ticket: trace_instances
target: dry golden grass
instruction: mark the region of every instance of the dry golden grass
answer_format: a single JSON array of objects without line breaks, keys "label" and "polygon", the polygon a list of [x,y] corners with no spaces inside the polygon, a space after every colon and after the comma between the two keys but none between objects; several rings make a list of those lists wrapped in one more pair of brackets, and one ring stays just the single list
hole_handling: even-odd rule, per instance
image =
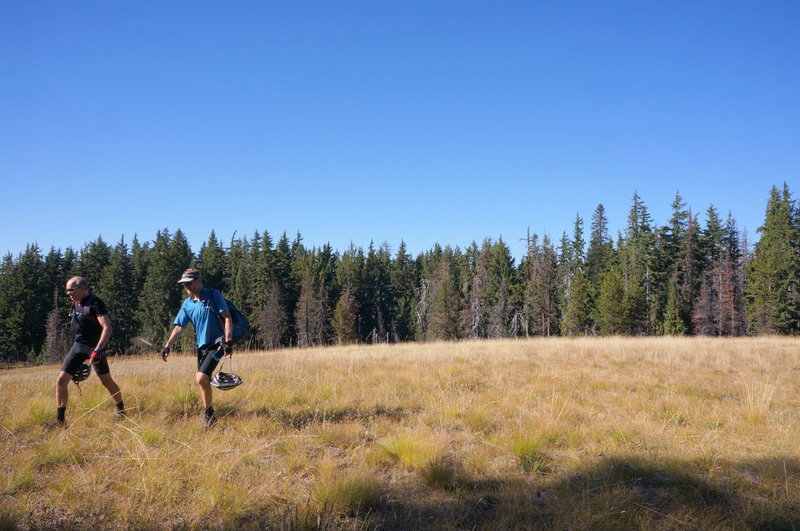
[{"label": "dry golden grass", "polygon": [[66,429],[45,428],[54,417],[55,366],[7,370],[0,373],[0,528],[189,529],[323,529],[626,528],[800,528],[800,341],[792,338],[736,338],[548,339],[366,346],[236,353],[234,369],[246,384],[228,392],[214,392],[219,424],[206,433],[199,424],[200,409],[192,356],[174,356],[167,365],[153,358],[115,358],[111,367],[130,411],[130,419],[114,424],[112,402],[94,375],[78,390],[71,384]]}]

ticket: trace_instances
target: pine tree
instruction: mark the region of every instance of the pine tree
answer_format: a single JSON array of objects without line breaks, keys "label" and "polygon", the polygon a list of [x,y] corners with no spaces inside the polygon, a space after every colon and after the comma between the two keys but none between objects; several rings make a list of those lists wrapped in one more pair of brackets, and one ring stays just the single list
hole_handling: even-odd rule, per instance
[{"label": "pine tree", "polygon": [[596,308],[596,315],[595,319],[600,335],[617,335],[630,333],[630,323],[625,299],[627,291],[625,287],[622,272],[615,266],[611,266],[603,275]]},{"label": "pine tree", "polygon": [[608,234],[608,221],[605,214],[605,210],[603,204],[598,204],[593,214],[591,228],[589,247],[586,254],[586,271],[587,279],[591,285],[598,287],[603,273],[608,266],[613,254],[613,245]]},{"label": "pine tree", "polygon": [[225,251],[218,241],[215,232],[212,230],[207,241],[202,244],[198,255],[197,268],[201,273],[204,285],[222,290],[225,286],[224,282],[225,274],[229,269],[227,264]]},{"label": "pine tree", "polygon": [[282,290],[277,280],[272,282],[267,291],[264,304],[258,311],[258,338],[266,349],[275,349],[288,345],[287,340],[290,336],[288,315],[289,311],[282,297]]},{"label": "pine tree", "polygon": [[51,309],[50,297],[52,286],[48,285],[43,261],[38,245],[27,245],[25,252],[19,255],[16,260],[7,255],[0,270],[0,286],[4,291],[4,300],[0,308],[0,359],[8,361],[33,361],[41,353],[46,335],[46,318]]},{"label": "pine tree", "polygon": [[91,286],[95,286],[99,281],[103,271],[109,263],[111,255],[111,248],[100,236],[94,241],[84,246],[81,251],[76,266],[79,271],[79,275],[87,279]]},{"label": "pine tree", "polygon": [[558,325],[560,320],[558,296],[558,258],[548,236],[544,235],[542,245],[538,245],[538,236],[534,235],[528,239],[528,248],[523,269],[525,276],[523,315],[527,324],[526,329],[526,335],[558,335]]},{"label": "pine tree", "polygon": [[581,270],[578,270],[572,280],[569,294],[566,298],[560,328],[562,334],[572,336],[585,335],[592,334],[594,326],[592,320],[592,303],[590,293],[590,285],[586,276]]},{"label": "pine tree", "polygon": [[[290,346],[296,344],[294,314],[299,294],[299,286],[293,271],[293,264],[296,251],[302,247],[301,240],[299,234],[291,245],[285,232],[284,232],[278,242],[273,253],[274,261],[277,293],[269,295],[273,301],[269,306],[279,307],[285,310],[285,314],[279,314],[277,318],[285,317],[285,326],[278,326],[282,323],[275,323],[275,326],[283,329],[284,333],[280,340],[281,346]],[[275,306],[275,302],[279,302],[279,306]]]},{"label": "pine tree", "polygon": [[788,187],[785,183],[781,193],[776,187],[772,188],[767,206],[764,224],[758,230],[761,234],[760,240],[756,243],[754,255],[748,265],[745,302],[751,331],[757,334],[798,334],[798,321],[800,317],[800,305],[798,301],[798,224],[794,201],[791,197]]},{"label": "pine tree", "polygon": [[429,321],[425,340],[431,341],[436,340],[457,340],[460,336],[460,316],[461,298],[456,270],[456,257],[453,251],[448,248],[438,263],[430,281],[430,298]]},{"label": "pine tree", "polygon": [[371,242],[367,252],[359,296],[361,311],[361,320],[363,328],[367,335],[367,341],[372,343],[388,341],[388,324],[392,319],[391,309],[394,304],[391,290],[389,273],[391,258],[389,250],[385,243],[377,252]]},{"label": "pine tree", "polygon": [[52,296],[53,304],[51,309],[46,318],[46,336],[43,354],[43,361],[46,363],[55,363],[63,359],[63,358],[69,350],[71,343],[71,329],[65,321],[64,316],[68,314],[62,309],[61,299],[69,298],[65,296],[60,296],[61,288],[54,287]]},{"label": "pine tree", "polygon": [[485,239],[479,251],[475,242],[467,251],[469,267],[469,281],[465,286],[464,306],[462,312],[462,326],[464,337],[473,339],[484,338],[488,336],[488,324],[490,308],[492,303],[489,293],[490,289],[489,282],[490,253],[492,249],[492,243],[490,239]]},{"label": "pine tree", "polygon": [[[177,230],[174,239],[170,234],[168,228],[158,232],[149,255],[147,271],[142,290],[139,295],[137,316],[142,328],[142,334],[157,343],[165,341],[172,327],[172,323],[185,296],[184,291],[176,282],[180,275],[192,262],[191,252],[183,234]],[[189,348],[191,338],[187,333],[181,337],[181,347]]]},{"label": "pine tree", "polygon": [[335,307],[332,321],[332,325],[337,343],[341,345],[354,343],[358,341],[357,321],[359,312],[358,301],[355,295],[355,289],[348,283],[341,287],[341,293]]},{"label": "pine tree", "polygon": [[391,263],[389,272],[391,289],[394,306],[391,313],[392,317],[391,326],[393,341],[411,341],[417,339],[416,318],[417,287],[419,283],[419,277],[415,263],[407,251],[405,243],[402,240],[394,259]]},{"label": "pine tree", "polygon": [[746,334],[746,327],[744,311],[743,286],[743,255],[740,249],[739,236],[735,220],[729,211],[725,229],[723,249],[723,257],[717,274],[720,279],[719,283],[720,305],[720,332],[724,335],[739,336]]},{"label": "pine tree", "polygon": [[664,316],[663,333],[667,335],[679,336],[686,334],[687,330],[686,324],[680,315],[677,302],[677,291],[675,282],[670,282],[667,288],[667,295]]},{"label": "pine tree", "polygon": [[133,271],[127,245],[123,238],[117,244],[111,253],[108,263],[101,273],[96,285],[96,293],[105,303],[112,322],[112,335],[108,346],[110,352],[125,353],[130,344],[130,339],[135,336],[138,328],[135,315],[137,303],[136,294],[133,290]]},{"label": "pine tree", "polygon": [[508,337],[514,308],[514,300],[515,272],[514,261],[509,248],[500,237],[497,242],[490,248],[489,255],[487,285],[489,319],[488,324],[488,336],[494,338]]},{"label": "pine tree", "polygon": [[652,335],[657,331],[660,318],[660,296],[658,280],[654,274],[655,242],[650,215],[641,198],[635,193],[629,214],[624,243],[620,248],[620,267],[624,282],[627,323],[626,330],[633,335]]},{"label": "pine tree", "polygon": [[[346,307],[348,312],[354,309],[357,313],[355,319],[356,335],[357,341],[363,341],[368,332],[364,332],[362,324],[362,287],[366,260],[362,248],[356,247],[351,243],[348,249],[343,253],[338,261],[335,276],[335,282],[340,290],[337,300],[337,304],[342,301],[343,295],[346,302]],[[347,333],[342,331],[342,337],[347,337]],[[351,297],[356,299],[350,302]]]}]

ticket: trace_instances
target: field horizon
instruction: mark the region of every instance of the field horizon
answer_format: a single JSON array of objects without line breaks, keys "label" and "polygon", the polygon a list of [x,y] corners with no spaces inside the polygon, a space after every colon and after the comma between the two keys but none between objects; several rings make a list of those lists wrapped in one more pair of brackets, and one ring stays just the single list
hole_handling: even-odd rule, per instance
[{"label": "field horizon", "polygon": [[112,358],[111,371],[122,390],[129,418],[113,423],[113,404],[94,374],[78,388],[71,384],[66,428],[46,427],[55,418],[54,385],[58,365],[0,370],[0,456],[4,462],[0,496],[0,529],[482,529],[486,528],[793,529],[800,525],[800,340],[792,337],[720,338],[611,338],[550,338],[345,346],[234,353],[232,370],[246,382],[234,390],[213,393],[219,424],[206,432],[198,422],[201,410],[192,355],[174,355],[166,365],[153,355]]}]

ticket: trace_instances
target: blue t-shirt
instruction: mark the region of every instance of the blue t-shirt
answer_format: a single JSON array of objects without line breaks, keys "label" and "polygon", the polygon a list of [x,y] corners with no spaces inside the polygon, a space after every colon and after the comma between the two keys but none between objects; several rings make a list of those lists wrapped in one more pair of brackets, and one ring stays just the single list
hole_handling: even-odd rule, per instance
[{"label": "blue t-shirt", "polygon": [[203,288],[200,295],[199,300],[194,300],[191,296],[184,301],[178,314],[175,319],[173,324],[184,328],[190,321],[195,329],[198,348],[216,342],[224,333],[218,314],[228,310],[224,297],[216,289]]}]

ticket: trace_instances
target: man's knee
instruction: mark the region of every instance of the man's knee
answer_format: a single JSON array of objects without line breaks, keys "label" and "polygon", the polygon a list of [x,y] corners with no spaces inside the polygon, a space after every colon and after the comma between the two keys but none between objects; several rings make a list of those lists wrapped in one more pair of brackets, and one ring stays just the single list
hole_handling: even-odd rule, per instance
[{"label": "man's knee", "polygon": [[72,378],[72,375],[64,371],[61,371],[58,376],[56,380],[56,384],[60,387],[63,387],[68,385]]},{"label": "man's knee", "polygon": [[206,374],[201,372],[197,372],[199,373],[196,373],[196,383],[201,386],[211,385],[210,384],[210,377]]}]

